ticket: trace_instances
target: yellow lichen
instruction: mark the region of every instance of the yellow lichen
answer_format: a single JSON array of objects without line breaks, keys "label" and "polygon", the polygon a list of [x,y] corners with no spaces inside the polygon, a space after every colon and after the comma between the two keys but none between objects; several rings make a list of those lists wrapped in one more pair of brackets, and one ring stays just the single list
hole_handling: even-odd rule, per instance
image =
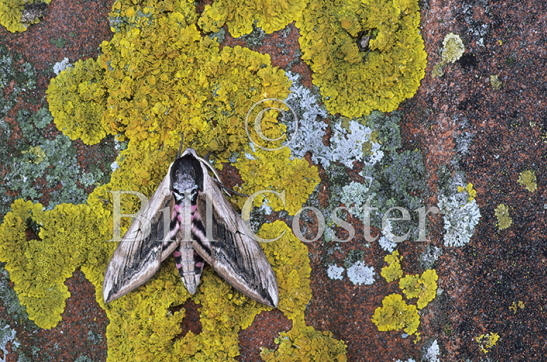
[{"label": "yellow lichen", "polygon": [[[284,192],[285,198],[285,206],[279,197],[268,194],[259,195],[255,200],[254,206],[259,206],[267,199],[267,203],[274,211],[287,210],[292,216],[300,209],[319,182],[318,172],[316,166],[310,166],[306,160],[296,158],[292,159],[290,150],[286,148],[274,151],[267,151],[260,149],[253,153],[245,153],[240,156],[235,164],[242,178],[245,182],[240,191],[250,195],[258,191],[271,190],[280,193]],[[240,206],[246,201],[246,199],[241,199]]]},{"label": "yellow lichen", "polygon": [[[27,308],[30,318],[43,328],[50,328],[59,323],[65,300],[69,294],[64,282],[79,267],[97,288],[97,302],[102,305],[102,280],[108,257],[117,243],[104,242],[111,238],[111,194],[106,192],[123,184],[130,189],[136,189],[122,180],[127,179],[138,167],[129,170],[132,159],[121,159],[119,168],[113,175],[111,184],[99,187],[89,196],[88,205],[60,205],[50,211],[42,211],[42,205],[17,200],[0,228],[0,260],[4,262],[22,302]],[[202,332],[198,335],[189,333],[181,339],[174,338],[181,333],[180,327],[185,311],[171,313],[168,308],[182,304],[190,297],[181,282],[176,270],[172,264],[161,268],[157,275],[134,292],[109,304],[106,310],[110,323],[107,330],[109,345],[109,361],[157,360],[176,361],[183,357],[191,357],[197,360],[230,360],[239,353],[238,332],[252,323],[255,315],[266,308],[237,292],[209,269],[204,273],[200,290],[194,298],[200,305]],[[280,294],[279,309],[289,318],[295,321],[303,321],[304,311],[311,298],[309,281],[310,271],[307,247],[295,237],[285,223],[278,221],[272,224],[264,224],[258,235],[269,239],[284,235],[274,243],[262,245],[277,276]],[[324,333],[319,353],[339,353],[342,344]],[[291,330],[291,338],[311,340],[322,333],[305,326]],[[33,224],[38,224],[40,240],[26,241],[25,232]],[[123,198],[122,213],[136,212],[138,201]],[[154,190],[162,175],[150,174],[150,184],[137,189],[141,191]],[[164,153],[157,152],[149,158],[158,162],[167,157]],[[132,156],[136,151],[129,149],[126,156]]]},{"label": "yellow lichen", "polygon": [[518,183],[522,186],[526,188],[529,192],[535,192],[537,189],[537,181],[536,176],[534,171],[530,170],[526,170],[522,172],[521,172],[518,179]]},{"label": "yellow lichen", "polygon": [[440,62],[434,65],[432,70],[431,75],[433,78],[438,77],[440,77],[444,75],[444,71],[443,69],[444,63]]},{"label": "yellow lichen", "polygon": [[309,264],[308,251],[307,247],[297,238],[292,233],[289,227],[283,221],[275,221],[274,223],[268,224],[264,224],[258,234],[261,238],[268,239],[274,239],[281,235],[284,235],[280,239],[274,242],[261,244],[273,267],[276,274],[280,294],[280,298],[278,308],[290,319],[295,320],[303,316],[304,311],[312,296],[309,278],[311,272],[311,268]]},{"label": "yellow lichen", "polygon": [[500,339],[500,335],[496,333],[492,333],[483,334],[475,338],[480,350],[484,353],[488,353],[491,348],[496,345],[497,341]]},{"label": "yellow lichen", "polygon": [[28,25],[39,23],[40,18],[35,16],[24,7],[31,8],[32,5],[42,3],[49,4],[52,0],[36,0],[32,1],[20,0],[0,0],[0,24],[4,26],[9,31],[14,33],[17,32],[22,32],[28,29]]},{"label": "yellow lichen", "polygon": [[324,331],[317,331],[313,328],[304,324],[304,312],[312,297],[309,279],[311,268],[309,264],[308,251],[307,247],[293,235],[289,227],[283,221],[277,221],[271,224],[264,224],[258,235],[265,239],[274,239],[281,235],[285,235],[275,242],[262,244],[265,252],[273,267],[277,277],[280,294],[280,299],[278,307],[293,323],[292,329],[288,332],[281,332],[277,340],[279,345],[276,350],[262,350],[261,357],[268,361],[346,361],[346,347],[344,342],[333,338],[332,333]]},{"label": "yellow lichen", "polygon": [[84,61],[80,60],[75,63],[73,67],[69,67],[52,79],[47,90],[49,108],[58,129],[62,131],[73,140],[79,138],[86,144],[95,144],[106,136],[106,131],[102,126],[101,121],[106,105],[106,93],[102,81],[105,73],[96,60],[90,58]]},{"label": "yellow lichen", "polygon": [[519,300],[518,302],[513,301],[510,307],[509,308],[515,315],[519,309],[524,309],[525,307],[525,306],[524,302]]},{"label": "yellow lichen", "polygon": [[377,327],[379,331],[404,330],[407,334],[412,334],[416,333],[420,322],[420,318],[416,306],[406,304],[403,300],[401,294],[390,294],[383,299],[382,303],[382,307],[377,307],[372,317],[372,321]]},{"label": "yellow lichen", "polygon": [[303,53],[302,57],[310,66],[313,72],[313,83],[319,87],[327,109],[333,114],[338,113],[351,118],[369,114],[373,109],[385,112],[394,111],[403,100],[414,96],[425,73],[426,57],[423,40],[419,32],[420,15],[417,0],[364,0],[359,2],[343,0],[334,1],[320,0],[309,3],[297,24],[301,32],[300,43]]},{"label": "yellow lichen", "polygon": [[499,79],[498,75],[490,75],[489,79],[490,81],[490,83],[493,89],[498,90],[502,88],[503,88],[503,82]]},{"label": "yellow lichen", "polygon": [[346,351],[346,346],[344,342],[334,339],[331,332],[325,331],[317,331],[310,327],[301,323],[294,327],[288,332],[282,332],[279,337],[275,340],[278,345],[276,350],[263,349],[260,356],[267,362],[288,362],[292,361],[297,362],[304,361],[347,362]]},{"label": "yellow lichen", "polygon": [[[399,286],[408,299],[417,298],[417,305],[409,305],[404,302],[401,295],[397,294],[392,294],[387,296],[383,299],[382,306],[377,308],[374,313],[372,320],[377,326],[379,331],[400,330],[404,329],[409,334],[415,334],[420,323],[420,317],[417,311],[426,307],[428,303],[434,299],[436,295],[438,276],[435,269],[429,269],[420,275],[407,275],[403,277],[403,271],[400,263],[403,258],[396,249],[392,254],[384,256],[384,259],[388,266],[384,266],[381,271],[381,275],[389,282],[400,279]],[[419,333],[416,338],[415,342],[419,341]]]},{"label": "yellow lichen", "polygon": [[[199,291],[193,299],[201,305],[200,314],[202,332],[196,336],[191,332],[173,342],[174,336],[180,334],[180,324],[184,316],[184,310],[172,314],[167,311],[169,306],[182,304],[189,296],[182,286],[175,267],[161,269],[159,275],[149,282],[131,298],[125,297],[113,302],[107,310],[108,316],[111,321],[107,331],[110,346],[109,359],[120,361],[132,361],[135,356],[139,356],[142,361],[160,359],[170,361],[176,361],[185,358],[201,361],[230,361],[239,354],[238,339],[238,332],[251,325],[256,315],[267,308],[237,292],[218,276],[209,269],[205,271]],[[304,324],[304,311],[311,298],[311,291],[309,277],[311,271],[306,246],[293,236],[285,222],[277,221],[271,224],[265,224],[258,233],[262,238],[271,239],[284,234],[276,243],[263,244],[263,248],[275,272],[279,285],[280,299],[278,308],[293,321],[293,329],[287,333],[288,338],[303,344],[309,344],[308,355],[322,357],[335,356],[341,361],[345,360],[345,347],[343,342],[335,340],[330,333],[316,331]],[[295,354],[292,351],[282,348],[269,354],[284,360]],[[282,333],[281,339],[286,336]]]},{"label": "yellow lichen", "polygon": [[433,66],[432,75],[433,78],[443,76],[444,72],[443,67],[448,63],[453,63],[460,59],[463,54],[465,50],[464,44],[459,36],[453,33],[448,33],[443,40],[443,47],[441,50],[441,61]]},{"label": "yellow lichen", "polygon": [[31,146],[28,150],[24,151],[22,151],[22,154],[24,154],[28,155],[28,161],[33,163],[38,164],[44,161],[47,157],[45,153],[40,146]]},{"label": "yellow lichen", "polygon": [[109,94],[103,119],[103,126],[112,134],[122,134],[135,141],[143,141],[158,146],[164,142],[180,141],[180,133],[185,135],[185,144],[205,152],[209,151],[220,152],[227,156],[232,152],[240,149],[248,142],[244,122],[246,114],[253,104],[265,98],[284,98],[288,95],[290,83],[282,70],[271,66],[269,57],[242,47],[224,47],[221,51],[217,42],[207,37],[202,37],[194,24],[186,26],[184,17],[177,12],[150,20],[151,24],[141,29],[132,28],[125,32],[116,33],[110,42],[103,42],[102,47],[104,53],[99,60],[106,70],[104,83]]},{"label": "yellow lichen", "polygon": [[469,196],[468,195],[468,200],[469,202],[473,201],[476,197],[477,191],[473,188],[473,184],[472,183],[468,183],[466,186],[466,187],[459,186],[457,187],[457,191],[461,193],[462,192],[466,192]]},{"label": "yellow lichen", "polygon": [[461,39],[459,36],[453,33],[448,33],[443,40],[442,57],[442,63],[446,64],[447,63],[453,63],[461,58],[465,50],[465,48]]},{"label": "yellow lichen", "polygon": [[[70,295],[64,282],[76,269],[81,268],[87,276],[89,271],[99,269],[101,274],[106,262],[108,246],[100,241],[105,240],[109,232],[106,219],[98,218],[94,210],[87,205],[62,204],[49,211],[44,211],[41,204],[16,200],[12,206],[12,211],[5,216],[4,222],[0,227],[0,261],[6,262],[6,269],[15,285],[14,289],[18,293],[21,303],[25,306],[30,319],[42,328],[52,328],[60,321],[65,305],[65,301]],[[30,239],[25,235],[32,230],[34,234]]]},{"label": "yellow lichen", "polygon": [[300,18],[302,12],[308,1],[306,0],[284,1],[242,0],[227,1],[223,0],[217,0],[210,5],[206,5],[204,10],[199,20],[199,24],[203,31],[208,32],[217,32],[226,23],[229,31],[233,37],[239,37],[252,32],[254,23],[268,34],[282,29],[291,22]]},{"label": "yellow lichen", "polygon": [[512,219],[509,214],[509,208],[508,206],[504,204],[499,204],[495,209],[495,215],[497,219],[497,225],[499,230],[503,230],[509,228],[512,224]]},{"label": "yellow lichen", "polygon": [[404,257],[400,256],[398,250],[394,250],[391,254],[384,257],[384,261],[388,263],[388,266],[384,266],[381,271],[381,274],[387,282],[391,282],[395,280],[399,279],[403,276],[403,272],[400,263],[403,258]]},{"label": "yellow lichen", "polygon": [[423,309],[431,301],[435,298],[437,290],[437,285],[438,275],[434,269],[429,269],[420,275],[407,275],[399,280],[399,286],[408,299],[417,298],[417,309]]},{"label": "yellow lichen", "polygon": [[181,324],[185,314],[183,309],[174,313],[169,311],[169,307],[180,305],[190,296],[183,286],[173,267],[164,267],[159,270],[158,274],[142,287],[128,296],[111,302],[105,310],[110,321],[106,333],[109,346],[108,361],[133,361],[137,360],[146,361],[161,359],[167,361],[176,361],[171,355],[173,350],[181,350],[184,345],[192,344],[188,335],[184,338],[173,341],[177,335],[181,333]]},{"label": "yellow lichen", "polygon": [[110,15],[111,30],[114,32],[121,31],[126,31],[132,27],[142,28],[150,24],[151,19],[161,17],[167,12],[176,12],[180,23],[186,25],[195,24],[198,18],[195,7],[194,1],[190,0],[117,0],[113,3]]}]

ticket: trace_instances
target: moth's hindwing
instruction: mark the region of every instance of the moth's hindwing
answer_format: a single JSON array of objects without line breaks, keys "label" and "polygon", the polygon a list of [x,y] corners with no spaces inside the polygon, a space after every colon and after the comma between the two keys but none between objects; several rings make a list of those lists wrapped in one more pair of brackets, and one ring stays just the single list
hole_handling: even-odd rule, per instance
[{"label": "moth's hindwing", "polygon": [[[194,239],[194,249],[202,256],[205,261],[211,265],[218,274],[239,291],[251,298],[271,307],[276,307],[278,302],[278,288],[274,272],[262,249],[257,241],[246,235],[242,219],[232,206],[225,198],[221,190],[212,177],[208,176],[206,168],[203,164],[204,180],[203,192],[198,196],[197,207],[199,218],[194,218],[192,225],[192,235]],[[207,202],[212,203],[212,215],[207,216]],[[207,236],[207,231],[212,234]]]},{"label": "moth's hindwing", "polygon": [[[159,186],[146,207],[142,208],[122,239],[108,264],[103,285],[103,295],[105,304],[124,295],[143,284],[156,273],[161,263],[178,245],[173,242],[162,241],[164,237],[164,216],[162,210],[171,206],[172,199],[169,187],[169,172]],[[139,220],[149,220],[149,224],[143,223]]]}]

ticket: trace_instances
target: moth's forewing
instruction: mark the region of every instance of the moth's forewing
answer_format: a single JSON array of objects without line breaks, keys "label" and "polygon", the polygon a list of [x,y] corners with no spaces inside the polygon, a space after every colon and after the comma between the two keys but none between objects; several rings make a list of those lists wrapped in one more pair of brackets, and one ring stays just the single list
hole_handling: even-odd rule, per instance
[{"label": "moth's forewing", "polygon": [[[164,241],[165,230],[163,209],[168,208],[173,200],[169,188],[169,172],[158,187],[147,206],[142,208],[122,239],[108,264],[103,285],[103,295],[105,304],[124,295],[143,284],[156,273],[160,266],[161,261],[167,257],[177,247],[176,243]],[[149,224],[144,223],[140,220],[148,220]]]},{"label": "moth's forewing", "polygon": [[[236,289],[251,298],[271,307],[276,307],[278,302],[278,288],[274,272],[262,249],[256,240],[252,239],[244,233],[243,221],[233,207],[224,197],[220,189],[211,177],[205,177],[204,182],[204,191],[198,198],[198,210],[201,217],[201,226],[196,223],[192,223],[192,232],[195,237],[194,248],[214,269],[217,273]],[[207,215],[207,202],[212,204],[212,215]],[[207,235],[209,231],[213,235]]]}]

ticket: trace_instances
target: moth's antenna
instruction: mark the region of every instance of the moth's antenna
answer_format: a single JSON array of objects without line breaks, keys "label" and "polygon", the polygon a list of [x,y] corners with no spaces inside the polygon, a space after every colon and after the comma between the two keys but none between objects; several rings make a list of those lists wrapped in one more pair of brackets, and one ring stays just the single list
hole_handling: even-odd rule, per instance
[{"label": "moth's antenna", "polygon": [[218,181],[218,182],[222,183],[218,174],[214,168],[210,165],[208,161],[198,156],[196,158],[204,164],[208,169],[212,171]]},{"label": "moth's antenna", "polygon": [[235,191],[225,186],[222,182],[216,170],[211,166],[207,160],[197,156],[196,158],[210,170],[211,170],[215,177],[214,181],[216,182],[219,187],[221,187],[224,192],[228,195],[231,193],[239,196],[248,197],[248,195],[242,194]]},{"label": "moth's antenna", "polygon": [[181,143],[180,141],[179,149],[177,153],[177,159],[180,158],[182,150],[183,143],[184,139],[184,135],[185,134],[181,133]]}]

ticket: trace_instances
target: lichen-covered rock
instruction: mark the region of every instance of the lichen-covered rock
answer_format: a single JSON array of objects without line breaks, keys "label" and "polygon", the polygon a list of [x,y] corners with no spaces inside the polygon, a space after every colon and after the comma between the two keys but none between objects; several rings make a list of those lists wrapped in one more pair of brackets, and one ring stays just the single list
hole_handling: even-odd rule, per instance
[{"label": "lichen-covered rock", "polygon": [[381,274],[387,282],[391,282],[395,280],[399,279],[403,276],[403,272],[400,264],[403,257],[399,253],[397,249],[390,254],[385,256],[384,259],[389,265],[382,267]]},{"label": "lichen-covered rock", "polygon": [[27,30],[28,26],[39,22],[51,0],[28,1],[22,0],[0,0],[0,24],[4,26],[9,31],[14,33],[17,32],[22,32]]}]

